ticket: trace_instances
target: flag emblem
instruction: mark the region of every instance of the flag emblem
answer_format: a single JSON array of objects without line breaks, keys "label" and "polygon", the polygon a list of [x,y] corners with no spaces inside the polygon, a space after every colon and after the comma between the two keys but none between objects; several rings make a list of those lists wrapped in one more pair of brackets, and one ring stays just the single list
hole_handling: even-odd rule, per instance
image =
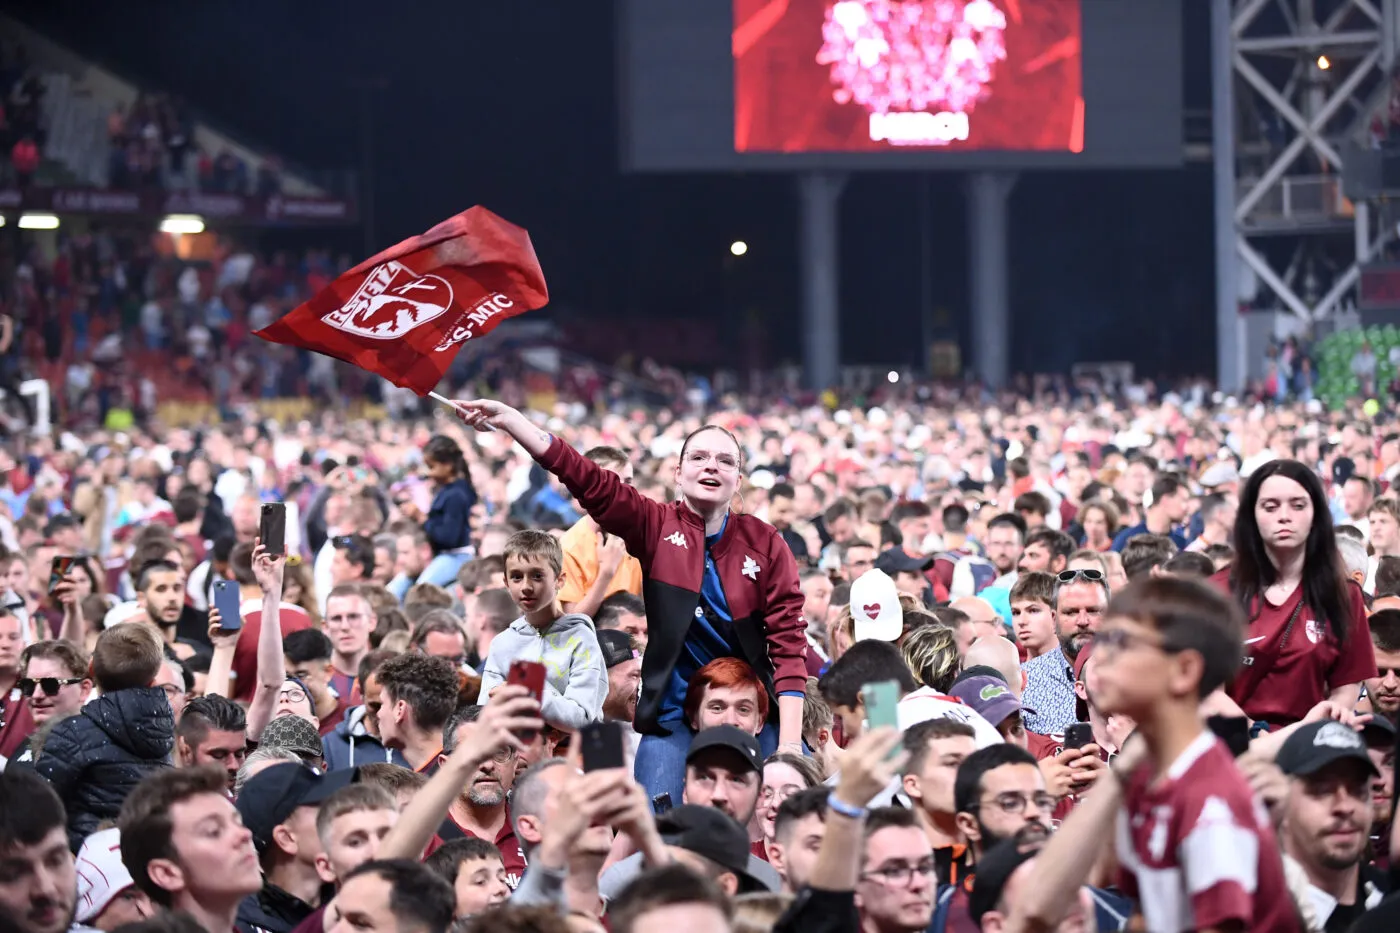
[{"label": "flag emblem", "polygon": [[376,268],[353,295],[340,307],[324,315],[322,320],[329,325],[347,333],[377,340],[390,340],[399,338],[446,313],[452,305],[454,296],[451,284],[437,274],[418,275],[397,261],[391,261]]}]

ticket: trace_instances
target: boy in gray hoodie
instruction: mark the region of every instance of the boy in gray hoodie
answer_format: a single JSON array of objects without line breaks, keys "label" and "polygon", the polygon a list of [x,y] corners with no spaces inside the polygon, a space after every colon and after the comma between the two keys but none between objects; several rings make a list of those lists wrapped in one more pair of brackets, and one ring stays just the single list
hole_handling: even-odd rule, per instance
[{"label": "boy in gray hoodie", "polygon": [[557,594],[562,581],[563,554],[559,542],[545,531],[527,530],[515,533],[507,542],[504,553],[506,585],[523,615],[492,640],[482,674],[481,695],[487,703],[491,692],[503,683],[512,662],[520,660],[542,663],[547,669],[541,715],[548,725],[568,732],[602,718],[602,707],[609,690],[607,672],[592,621],[587,615],[563,612]]}]

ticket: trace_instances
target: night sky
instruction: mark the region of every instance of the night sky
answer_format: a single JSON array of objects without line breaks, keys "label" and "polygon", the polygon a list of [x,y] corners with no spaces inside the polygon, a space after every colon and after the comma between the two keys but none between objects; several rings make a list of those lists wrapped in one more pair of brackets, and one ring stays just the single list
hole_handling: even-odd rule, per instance
[{"label": "night sky", "polygon": [[[399,4],[361,2],[191,2],[95,3],[78,0],[5,0],[6,11],[144,86],[181,93],[201,115],[255,147],[279,151],[291,162],[323,170],[359,167],[364,80],[386,82],[375,101],[375,248],[382,248],[474,203],[482,204],[529,229],[550,284],[554,312],[602,320],[671,315],[713,320],[738,355],[740,318],[757,311],[764,322],[769,363],[800,357],[795,182],[777,175],[629,176],[617,170],[613,14],[608,0],[420,0]],[[1211,372],[1214,366],[1212,188],[1209,164],[1172,171],[1023,174],[1012,197],[1012,366],[1018,370],[1062,371],[1076,361],[1129,360],[1144,374]],[[846,189],[842,207],[843,362],[916,364],[921,322],[917,175],[898,173],[857,175]],[[968,262],[960,175],[928,175],[934,210],[932,297],[944,335],[968,342]],[[1201,109],[1210,105],[1208,4],[1185,5],[1185,107]],[[362,259],[364,236],[342,233],[333,238]],[[728,262],[728,244],[738,237],[751,246],[741,263]]]}]

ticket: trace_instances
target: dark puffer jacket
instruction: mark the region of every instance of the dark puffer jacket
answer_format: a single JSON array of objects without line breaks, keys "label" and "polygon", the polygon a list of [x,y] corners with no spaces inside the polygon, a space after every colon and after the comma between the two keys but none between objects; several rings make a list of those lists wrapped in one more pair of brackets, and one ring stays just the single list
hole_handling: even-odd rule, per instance
[{"label": "dark puffer jacket", "polygon": [[46,740],[34,768],[55,787],[67,810],[69,840],[75,852],[103,820],[115,820],[125,798],[144,777],[169,765],[174,742],[174,719],[167,697],[159,687],[126,689],[98,697],[85,705],[81,712],[56,724]]}]

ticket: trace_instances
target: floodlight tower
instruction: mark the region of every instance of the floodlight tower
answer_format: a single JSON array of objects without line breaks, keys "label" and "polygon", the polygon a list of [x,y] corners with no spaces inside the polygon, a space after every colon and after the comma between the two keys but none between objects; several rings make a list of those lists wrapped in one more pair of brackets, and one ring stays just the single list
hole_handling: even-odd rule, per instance
[{"label": "floodlight tower", "polygon": [[1373,147],[1373,120],[1388,121],[1395,61],[1397,0],[1212,0],[1213,155],[1215,171],[1218,369],[1221,388],[1236,390],[1262,368],[1262,351],[1271,335],[1307,331],[1340,309],[1352,306],[1363,268],[1393,234],[1394,227],[1368,199],[1344,193],[1344,163]]}]

